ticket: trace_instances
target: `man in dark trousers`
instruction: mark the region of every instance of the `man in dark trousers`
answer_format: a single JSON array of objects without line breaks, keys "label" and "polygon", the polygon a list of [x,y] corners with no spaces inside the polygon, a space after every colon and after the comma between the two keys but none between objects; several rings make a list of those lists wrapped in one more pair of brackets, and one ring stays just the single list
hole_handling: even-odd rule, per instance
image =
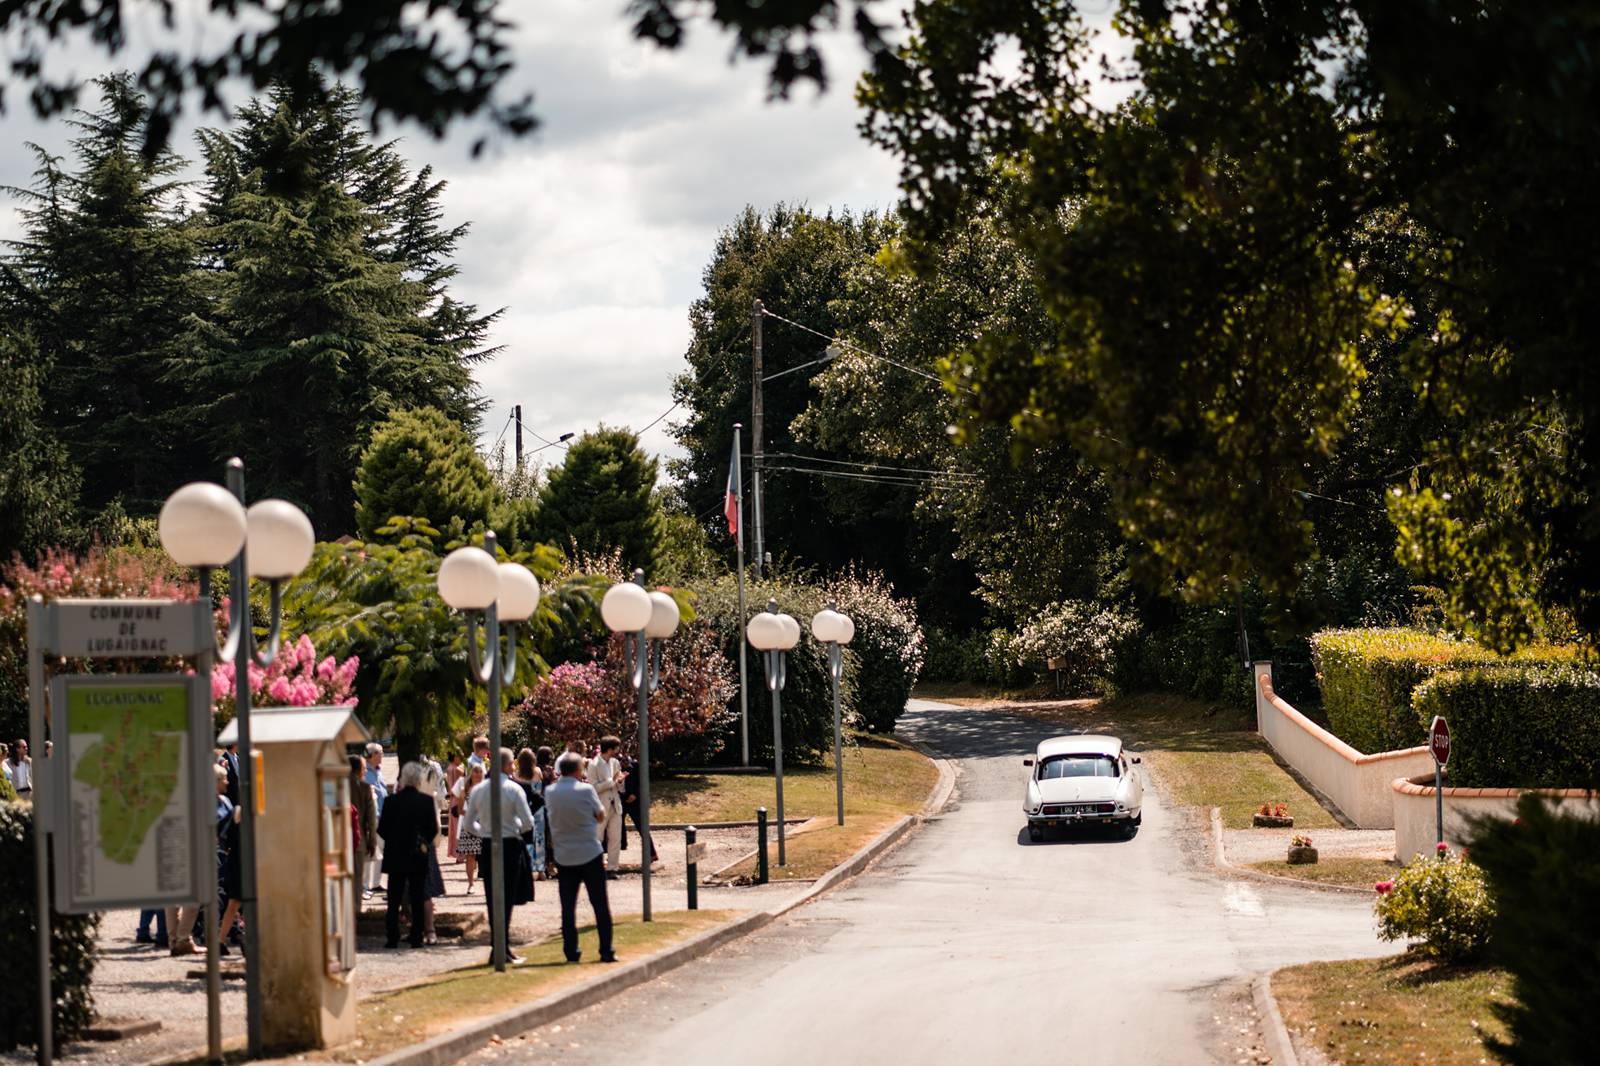
[{"label": "man in dark trousers", "polygon": [[[640,796],[637,783],[639,779],[637,759],[629,758],[624,764],[625,783],[622,792],[623,813],[634,822],[636,830],[641,821]],[[650,860],[653,865],[658,859],[658,853],[652,839],[650,843]],[[627,830],[624,822],[621,838],[621,847],[625,850],[627,846]]]},{"label": "man in dark trousers", "polygon": [[607,813],[595,789],[583,780],[582,758],[569,751],[558,762],[560,777],[546,792],[545,799],[552,852],[557,865],[564,955],[569,962],[578,962],[581,955],[578,944],[575,910],[580,885],[584,888],[595,915],[601,962],[616,962],[612,940],[613,927],[609,906],[600,832]]},{"label": "man in dark trousers", "polygon": [[410,907],[409,943],[413,948],[422,946],[426,926],[424,904],[429,868],[428,858],[439,830],[434,796],[422,789],[426,767],[420,762],[409,762],[401,770],[398,790],[385,801],[378,825],[378,835],[384,842],[381,871],[389,875],[385,928],[387,949],[399,946],[399,909],[403,899]]}]

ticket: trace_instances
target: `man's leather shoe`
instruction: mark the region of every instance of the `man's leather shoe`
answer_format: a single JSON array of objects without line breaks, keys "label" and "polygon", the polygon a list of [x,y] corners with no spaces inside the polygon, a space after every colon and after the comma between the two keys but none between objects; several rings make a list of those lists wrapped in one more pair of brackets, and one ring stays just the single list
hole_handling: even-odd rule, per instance
[{"label": "man's leather shoe", "polygon": [[616,963],[620,961],[614,953],[610,955],[603,955],[599,958],[602,963]]}]

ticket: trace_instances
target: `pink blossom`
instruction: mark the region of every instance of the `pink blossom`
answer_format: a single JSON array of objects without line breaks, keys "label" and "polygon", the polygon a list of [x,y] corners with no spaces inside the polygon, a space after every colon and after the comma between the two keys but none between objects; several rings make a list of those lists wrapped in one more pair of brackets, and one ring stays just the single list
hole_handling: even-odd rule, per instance
[{"label": "pink blossom", "polygon": [[69,572],[64,563],[57,562],[50,568],[49,575],[51,579],[58,581],[65,582],[69,577]]},{"label": "pink blossom", "polygon": [[288,679],[282,676],[277,676],[267,686],[266,691],[268,696],[276,703],[280,705],[286,705],[291,703],[292,693]]},{"label": "pink blossom", "polygon": [[1441,841],[1436,844],[1436,852],[1442,855],[1448,852],[1448,846],[1445,842]]},{"label": "pink blossom", "polygon": [[1375,883],[1374,888],[1378,894],[1386,894],[1394,888],[1395,882],[1391,880],[1386,880]]},{"label": "pink blossom", "polygon": [[350,685],[353,681],[359,666],[359,657],[353,655],[340,665],[338,672],[340,682],[345,685]]},{"label": "pink blossom", "polygon": [[331,655],[324,658],[316,667],[317,678],[325,683],[333,681],[337,670],[336,660]]},{"label": "pink blossom", "polygon": [[291,696],[290,703],[295,706],[312,706],[318,702],[319,691],[315,682],[305,678],[298,678],[291,683]]}]

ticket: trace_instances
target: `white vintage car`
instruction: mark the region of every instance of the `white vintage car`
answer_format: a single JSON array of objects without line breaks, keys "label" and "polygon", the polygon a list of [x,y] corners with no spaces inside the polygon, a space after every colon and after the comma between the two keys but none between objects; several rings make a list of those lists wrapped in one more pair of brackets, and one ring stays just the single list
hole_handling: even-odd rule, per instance
[{"label": "white vintage car", "polygon": [[1030,839],[1039,842],[1047,828],[1085,824],[1117,825],[1131,838],[1142,821],[1142,781],[1132,765],[1140,763],[1140,757],[1127,755],[1119,738],[1102,735],[1063,735],[1039,742],[1034,756],[1023,760],[1031,769],[1026,791],[1025,808]]}]

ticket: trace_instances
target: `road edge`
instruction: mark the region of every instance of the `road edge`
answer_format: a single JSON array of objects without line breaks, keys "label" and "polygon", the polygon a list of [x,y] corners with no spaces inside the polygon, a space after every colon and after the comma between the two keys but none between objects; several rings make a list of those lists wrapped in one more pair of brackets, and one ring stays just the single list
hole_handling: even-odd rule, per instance
[{"label": "road edge", "polygon": [[1263,1026],[1263,1033],[1268,1052],[1275,1066],[1299,1066],[1299,1060],[1291,1037],[1284,1022],[1270,984],[1270,974],[1260,974],[1252,981],[1254,1002]]},{"label": "road edge", "polygon": [[1371,888],[1327,882],[1318,882],[1276,875],[1233,863],[1226,857],[1224,832],[1219,807],[1213,806],[1209,808],[1213,847],[1213,863],[1218,870],[1241,877],[1315,891],[1328,891],[1346,894],[1371,895]]},{"label": "road edge", "polygon": [[503,1013],[468,1023],[459,1029],[367,1061],[367,1066],[446,1066],[489,1044],[493,1039],[517,1035],[597,1003],[661,975],[759,929],[800,906],[810,902],[858,874],[899,843],[928,818],[944,808],[953,793],[956,774],[948,759],[936,755],[913,741],[912,746],[935,764],[939,776],[920,813],[903,817],[794,898],[734,919],[656,954],[625,965],[615,971]]}]

